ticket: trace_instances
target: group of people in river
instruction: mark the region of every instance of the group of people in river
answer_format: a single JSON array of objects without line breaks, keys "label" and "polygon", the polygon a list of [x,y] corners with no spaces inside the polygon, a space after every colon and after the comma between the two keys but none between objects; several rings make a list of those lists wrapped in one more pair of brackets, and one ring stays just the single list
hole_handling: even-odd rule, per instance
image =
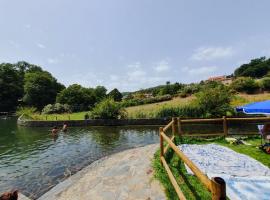
[{"label": "group of people in river", "polygon": [[63,126],[61,130],[57,128],[59,127],[55,126],[54,126],[51,131],[52,136],[55,138],[58,136],[59,131],[61,131],[65,133],[67,132],[68,128],[66,121],[63,125]]}]

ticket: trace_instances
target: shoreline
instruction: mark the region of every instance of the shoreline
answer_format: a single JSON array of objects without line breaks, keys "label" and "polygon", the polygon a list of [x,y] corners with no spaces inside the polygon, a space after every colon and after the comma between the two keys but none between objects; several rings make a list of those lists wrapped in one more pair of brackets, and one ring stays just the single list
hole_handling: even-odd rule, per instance
[{"label": "shoreline", "polygon": [[159,147],[158,143],[144,146],[127,150],[104,157],[92,163],[57,185],[36,200],[49,200],[53,199],[58,200],[68,199],[72,200],[77,199],[108,199],[112,194],[115,198],[109,198],[111,199],[145,199],[149,198],[158,200],[166,198],[162,187],[157,180],[153,179],[152,160],[154,154]]}]

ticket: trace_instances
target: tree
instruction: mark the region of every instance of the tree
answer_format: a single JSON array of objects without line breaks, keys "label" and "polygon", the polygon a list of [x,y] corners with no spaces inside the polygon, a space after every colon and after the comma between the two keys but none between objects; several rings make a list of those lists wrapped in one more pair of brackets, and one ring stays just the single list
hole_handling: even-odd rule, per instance
[{"label": "tree", "polygon": [[249,62],[251,63],[241,65],[240,67],[235,70],[234,75],[237,77],[244,76],[242,77],[247,77],[260,78],[266,75],[270,69],[270,59],[266,59],[265,57],[261,57],[261,58],[254,59]]},{"label": "tree", "polygon": [[262,86],[264,90],[270,91],[270,77],[266,77],[262,79]]},{"label": "tree", "polygon": [[33,106],[40,110],[46,105],[49,104],[53,104],[55,101],[57,93],[63,88],[62,84],[57,83],[56,79],[52,77],[52,75],[48,72],[44,71],[40,72],[36,71],[38,72],[26,72],[24,76],[24,94],[23,101],[29,106]]},{"label": "tree", "polygon": [[67,104],[71,106],[72,111],[78,111],[89,110],[91,106],[92,108],[96,102],[95,91],[94,89],[90,88],[85,88],[80,85],[76,84],[74,84],[61,91],[57,96],[57,102],[63,104]]},{"label": "tree", "polygon": [[236,79],[232,82],[231,87],[231,88],[238,92],[245,92],[249,94],[255,93],[258,89],[259,91],[259,84],[253,79],[249,77],[241,77]]},{"label": "tree", "polygon": [[10,111],[14,109],[15,109],[18,104],[18,99],[22,97],[23,93],[23,80],[20,74],[12,64],[6,63],[2,63],[4,64],[0,64],[0,111]]},{"label": "tree", "polygon": [[107,89],[103,86],[97,86],[94,91],[96,98],[97,102],[99,102],[106,97],[106,95]]},{"label": "tree", "polygon": [[92,118],[109,119],[113,119],[124,118],[126,115],[125,111],[121,105],[120,103],[116,102],[111,98],[108,98],[103,100],[94,107],[90,114]]},{"label": "tree", "polygon": [[122,95],[118,90],[119,89],[114,88],[116,89],[113,89],[113,90],[109,92],[108,96],[114,99],[114,101],[121,101],[123,96]]},{"label": "tree", "polygon": [[205,87],[199,92],[196,95],[197,98],[194,101],[195,105],[203,111],[204,118],[205,117],[219,117],[227,114],[228,111],[232,111],[232,109],[230,105],[230,102],[232,98],[232,94],[229,89],[225,86],[221,85],[219,85],[215,87]]}]

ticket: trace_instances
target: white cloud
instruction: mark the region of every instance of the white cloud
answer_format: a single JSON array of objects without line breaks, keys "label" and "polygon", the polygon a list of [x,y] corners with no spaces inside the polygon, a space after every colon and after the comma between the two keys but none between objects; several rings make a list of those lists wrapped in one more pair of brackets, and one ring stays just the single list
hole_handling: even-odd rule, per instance
[{"label": "white cloud", "polygon": [[137,70],[128,72],[127,75],[129,81],[133,81],[140,80],[144,77],[145,77],[146,73],[145,71],[139,69]]},{"label": "white cloud", "polygon": [[46,48],[45,45],[44,45],[40,43],[35,44],[38,45],[36,46],[42,49]]},{"label": "white cloud", "polygon": [[190,58],[192,60],[198,61],[207,60],[207,61],[216,59],[221,58],[229,57],[233,55],[234,54],[234,50],[230,47],[200,47],[195,50],[194,53]]},{"label": "white cloud", "polygon": [[167,60],[163,60],[159,62],[159,64],[158,62],[156,66],[154,66],[154,70],[158,72],[164,72],[169,70],[170,69],[169,62]]},{"label": "white cloud", "polygon": [[48,58],[47,61],[49,64],[55,64],[59,63],[59,59],[55,58]]}]

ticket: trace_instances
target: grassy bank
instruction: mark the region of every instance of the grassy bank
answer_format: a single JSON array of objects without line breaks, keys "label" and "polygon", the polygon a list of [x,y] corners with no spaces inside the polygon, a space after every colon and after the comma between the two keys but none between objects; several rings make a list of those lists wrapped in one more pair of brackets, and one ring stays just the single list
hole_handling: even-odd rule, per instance
[{"label": "grassy bank", "polygon": [[[187,174],[185,167],[183,163],[176,154],[175,155],[171,149],[166,155],[166,159],[181,189],[185,195],[187,199],[204,199],[206,200],[211,199],[211,195],[205,187],[200,182],[197,178],[191,175]],[[256,137],[246,139],[246,142],[251,144],[250,146],[246,145],[235,145],[227,143],[224,139],[217,139],[211,142],[221,145],[228,147],[239,153],[245,154],[257,160],[270,168],[270,162],[269,155],[257,148],[260,144],[260,138]],[[160,151],[158,150],[154,156],[153,165],[155,177],[161,182],[165,189],[166,194],[168,198],[174,200],[178,199],[177,195],[165,171],[160,162]],[[178,137],[176,140],[176,144],[187,143],[194,144],[194,143],[198,144],[202,144],[211,143],[208,141],[197,139],[184,139],[181,143]]]},{"label": "grassy bank", "polygon": [[[191,96],[192,97],[183,98],[177,97],[169,101],[159,102],[161,103],[155,103],[137,106],[129,107],[126,108],[128,118],[155,118],[162,107],[163,108],[173,108],[182,107],[189,104],[195,97]],[[36,120],[57,120],[82,120],[87,112],[87,111],[83,112],[62,114],[50,114],[46,115],[38,114],[32,114],[31,117]],[[265,93],[261,94],[256,94],[252,95],[242,94],[237,95],[232,101],[231,104],[233,107],[246,104],[248,103],[270,99],[270,93]]]}]

